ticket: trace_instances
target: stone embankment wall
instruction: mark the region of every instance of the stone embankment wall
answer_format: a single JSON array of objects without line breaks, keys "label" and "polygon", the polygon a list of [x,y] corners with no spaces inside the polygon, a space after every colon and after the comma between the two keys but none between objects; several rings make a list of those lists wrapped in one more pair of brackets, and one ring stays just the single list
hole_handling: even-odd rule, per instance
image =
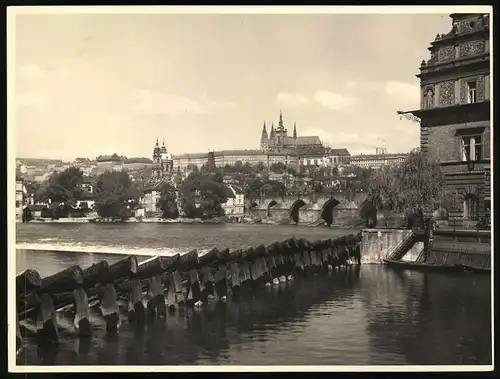
[{"label": "stone embankment wall", "polygon": [[[362,229],[361,249],[362,261],[364,263],[383,263],[383,260],[388,258],[395,248],[402,243],[405,238],[412,232],[411,230],[397,229]],[[418,256],[422,253],[424,246],[423,242],[417,242],[408,252],[404,257],[403,260],[415,261]]]},{"label": "stone embankment wall", "polygon": [[[491,266],[491,231],[461,231],[437,230],[434,235],[434,239],[430,242],[428,254],[423,254],[424,247],[423,236],[418,237],[416,242],[410,245],[407,251],[402,254],[400,261],[436,267],[463,267],[478,270],[489,270]],[[400,229],[363,229],[361,240],[362,263],[382,263],[391,256],[395,249],[400,248],[404,240],[415,231]]]}]

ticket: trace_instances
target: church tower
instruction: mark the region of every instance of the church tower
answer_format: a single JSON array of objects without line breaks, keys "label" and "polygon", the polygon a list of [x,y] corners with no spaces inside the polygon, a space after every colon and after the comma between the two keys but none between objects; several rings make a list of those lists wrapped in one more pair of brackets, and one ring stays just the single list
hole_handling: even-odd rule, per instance
[{"label": "church tower", "polygon": [[162,171],[162,178],[169,179],[170,179],[172,172],[173,166],[173,162],[169,154],[168,153],[165,145],[165,141],[163,140],[162,146],[160,150],[160,154]]},{"label": "church tower", "polygon": [[265,122],[264,122],[262,131],[260,144],[261,150],[265,151],[268,149],[269,141],[268,135]]},{"label": "church tower", "polygon": [[159,146],[158,138],[157,137],[155,147],[153,151],[153,160],[152,175],[152,179],[155,180],[159,180],[162,176],[162,169],[161,154],[161,150]]},{"label": "church tower", "polygon": [[296,124],[294,121],[293,139],[297,140],[295,139],[297,139],[297,135]]}]

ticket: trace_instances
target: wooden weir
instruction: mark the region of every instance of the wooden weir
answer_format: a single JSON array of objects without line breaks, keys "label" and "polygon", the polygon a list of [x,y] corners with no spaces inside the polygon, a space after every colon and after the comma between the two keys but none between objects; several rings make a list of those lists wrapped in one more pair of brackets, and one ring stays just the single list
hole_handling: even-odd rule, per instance
[{"label": "wooden weir", "polygon": [[196,250],[181,255],[152,257],[139,264],[135,256],[129,256],[110,265],[104,260],[84,269],[77,266],[71,266],[53,275],[42,279],[36,270],[27,270],[16,277],[17,329],[17,341],[18,347],[22,344],[21,329],[33,329],[42,343],[57,343],[59,336],[57,318],[62,317],[71,318],[79,339],[92,337],[92,317],[101,317],[107,333],[116,333],[122,321],[121,314],[125,313],[130,323],[140,325],[150,320],[167,316],[168,311],[187,306],[201,307],[205,304],[216,301],[225,301],[227,297],[238,296],[248,291],[254,291],[285,282],[299,276],[326,271],[332,271],[334,267],[343,267],[350,263],[362,236],[350,234],[336,239],[319,240],[312,243],[304,239],[292,238],[266,246],[262,245],[232,251],[213,249],[201,256]]}]

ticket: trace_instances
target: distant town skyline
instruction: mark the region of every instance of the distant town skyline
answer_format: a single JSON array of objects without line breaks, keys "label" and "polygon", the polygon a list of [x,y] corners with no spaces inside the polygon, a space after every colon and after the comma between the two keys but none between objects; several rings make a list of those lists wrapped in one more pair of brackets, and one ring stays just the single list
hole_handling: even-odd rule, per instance
[{"label": "distant town skyline", "polygon": [[171,154],[192,153],[226,149],[258,149],[262,125],[278,121],[280,109],[290,134],[296,121],[298,136],[318,135],[324,143],[336,148],[346,148],[353,154],[374,152],[377,146],[386,147],[389,152],[409,151],[419,145],[419,125],[398,118],[396,111],[420,108],[419,84],[415,74],[437,30],[446,33],[450,28],[449,12],[438,14],[182,14],[63,14],[17,15],[15,29],[15,108],[16,157],[70,159],[117,153],[131,157],[150,156],[157,138],[165,141]]}]

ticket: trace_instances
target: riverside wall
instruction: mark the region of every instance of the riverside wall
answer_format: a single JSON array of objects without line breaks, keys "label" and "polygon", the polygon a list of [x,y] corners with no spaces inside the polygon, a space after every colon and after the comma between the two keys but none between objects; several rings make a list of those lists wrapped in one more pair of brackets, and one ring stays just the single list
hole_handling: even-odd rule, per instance
[{"label": "riverside wall", "polygon": [[[429,244],[428,254],[423,254],[424,247],[423,236],[418,237],[416,242],[412,244],[402,257],[400,262],[413,264],[417,262],[420,266],[451,268],[461,267],[476,270],[487,271],[491,269],[491,231],[457,230],[437,230],[434,234],[434,238]],[[361,233],[361,254],[363,263],[382,263],[398,248],[405,238],[416,231],[401,229],[363,229]]]},{"label": "riverside wall", "polygon": [[[403,229],[378,229],[362,229],[361,246],[362,263],[383,263],[384,259],[387,259],[392,252],[412,231]],[[412,260],[414,261],[423,250],[424,246],[423,242],[417,242],[407,253],[404,258],[406,260]]]}]

